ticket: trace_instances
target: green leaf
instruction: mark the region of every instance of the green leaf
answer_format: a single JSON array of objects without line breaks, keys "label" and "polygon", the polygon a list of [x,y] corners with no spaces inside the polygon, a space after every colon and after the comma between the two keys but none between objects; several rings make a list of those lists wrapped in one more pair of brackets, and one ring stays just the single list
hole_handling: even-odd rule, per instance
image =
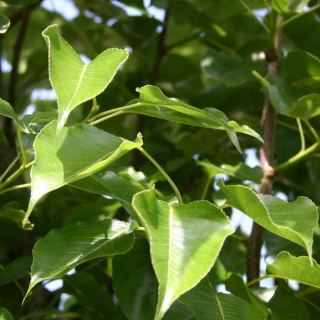
[{"label": "green leaf", "polygon": [[307,285],[315,287],[320,288],[320,267],[314,259],[312,259],[314,264],[310,265],[309,259],[305,256],[295,257],[291,256],[288,252],[281,252],[276,258],[276,260],[271,264],[267,264],[267,273],[276,277],[294,280]]},{"label": "green leaf", "polygon": [[55,279],[62,276],[75,267],[82,263],[96,258],[125,253],[132,248],[134,241],[134,237],[130,229],[130,224],[116,220],[105,219],[94,223],[79,223],[67,226],[66,228],[51,230],[48,235],[38,241],[33,250],[33,261],[31,273],[31,281],[26,296],[37,283],[47,279]]},{"label": "green leaf", "polygon": [[52,25],[43,31],[43,36],[48,46],[49,52],[49,63],[50,79],[52,86],[56,93],[58,98],[58,132],[65,123],[70,112],[79,105],[84,102],[95,97],[103,91],[109,84],[123,62],[127,60],[128,56],[127,50],[113,49],[106,50],[88,64],[85,64],[74,50],[58,33],[58,25]]},{"label": "green leaf", "polygon": [[156,310],[157,290],[157,286],[158,284],[153,270],[150,257],[150,250],[148,242],[144,239],[136,240],[136,241],[132,249],[125,254],[116,256],[113,259],[113,286],[121,307],[128,319],[130,320],[153,319]]},{"label": "green leaf", "polygon": [[31,268],[32,258],[30,257],[20,257],[9,264],[5,266],[5,268],[1,271],[0,272],[0,286],[11,282],[27,276],[29,275]]},{"label": "green leaf", "polygon": [[268,304],[268,306],[271,310],[272,318],[274,320],[281,320],[285,319],[300,320],[298,319],[308,320],[310,319],[308,311],[304,303],[300,300],[296,298],[292,292],[280,286],[278,286],[274,294]]},{"label": "green leaf", "polygon": [[24,223],[25,216],[26,218],[26,213],[22,210],[19,209],[19,204],[16,202],[8,202],[5,206],[1,208],[0,213],[0,217],[3,217],[12,221],[21,229],[26,230],[31,230],[33,229],[33,225],[32,225],[29,220]]},{"label": "green leaf", "polygon": [[0,34],[4,34],[6,32],[10,25],[10,20],[5,16],[1,14],[0,15]]},{"label": "green leaf", "polygon": [[287,114],[287,115],[305,120],[309,120],[309,119],[319,115],[320,113],[320,95],[318,94],[309,94],[309,95],[301,97],[300,99],[295,102],[293,102],[292,107]]},{"label": "green leaf", "polygon": [[300,12],[307,6],[310,1],[311,0],[273,0],[272,3],[273,8],[279,13],[283,15],[288,13],[295,12]]},{"label": "green leaf", "polygon": [[98,316],[98,319],[108,319],[112,320],[114,319],[118,319],[117,315],[117,311],[112,299],[111,295],[101,287],[96,279],[92,274],[84,272],[78,272],[74,274],[66,277],[65,276],[64,281],[63,292],[75,296],[79,304],[83,307],[87,308],[91,311]]},{"label": "green leaf", "polygon": [[311,200],[305,197],[299,197],[293,202],[289,203],[281,199],[268,195],[257,195],[254,191],[247,187],[239,185],[225,186],[221,179],[217,184],[225,194],[227,198],[228,203],[232,206],[243,212],[250,217],[257,223],[266,229],[280,236],[298,244],[306,249],[312,262],[312,257],[313,231],[318,224],[318,215],[317,208]]},{"label": "green leaf", "polygon": [[129,151],[137,147],[142,145],[141,137],[139,134],[135,143],[112,135],[106,132],[89,125],[83,124],[79,124],[72,127],[63,127],[58,135],[57,129],[57,121],[53,121],[43,128],[36,138],[34,145],[36,156],[36,160],[31,172],[31,196],[25,221],[29,216],[36,203],[42,196],[51,191],[59,188],[66,184],[85,178],[102,169]]},{"label": "green leaf", "polygon": [[26,126],[31,132],[30,124],[35,123],[40,123],[49,122],[53,120],[56,120],[58,116],[57,110],[55,109],[50,109],[52,110],[42,112],[40,111],[36,111],[31,114],[28,114],[24,116],[22,120]]},{"label": "green leaf", "polygon": [[173,205],[171,206],[164,202],[156,199],[154,189],[143,191],[135,195],[133,199],[133,205],[146,231],[150,243],[151,257],[153,265],[159,284],[157,309],[155,319],[157,320],[161,319],[172,303],[181,295],[196,285],[209,271],[212,267],[221,249],[223,243],[226,237],[234,232],[228,217],[217,207],[209,202],[203,201],[194,202],[184,205]]},{"label": "green leaf", "polygon": [[239,298],[228,294],[216,293],[207,279],[204,279],[194,288],[189,291],[179,298],[180,301],[190,307],[198,320],[235,320],[233,319],[242,320],[262,320],[264,319],[258,310],[245,300]]},{"label": "green leaf", "polygon": [[132,206],[132,199],[133,195],[145,189],[141,185],[117,175],[114,172],[108,171],[102,176],[98,173],[91,176],[71,183],[70,185],[77,188],[90,192],[110,196],[118,200],[131,215],[133,219],[139,221],[139,219],[134,210]]},{"label": "green leaf", "polygon": [[7,137],[5,135],[4,130],[0,129],[0,144],[1,144],[7,147],[9,146],[9,143]]},{"label": "green leaf", "polygon": [[210,78],[214,79],[221,82],[229,87],[239,86],[249,81],[254,81],[255,79],[252,73],[252,68],[243,61],[235,56],[228,53],[211,51],[204,59],[201,64],[205,75]]},{"label": "green leaf", "polygon": [[240,275],[233,273],[226,282],[226,290],[230,292],[234,295],[249,302],[250,303],[258,310],[263,318],[263,319],[267,319],[270,313],[268,309],[262,301],[248,288],[244,282],[242,277]]},{"label": "green leaf", "polygon": [[12,107],[9,103],[1,99],[0,100],[0,114],[6,117],[13,119],[23,132],[30,133],[29,129],[27,127],[23,121],[19,120],[19,119],[16,113]]},{"label": "green leaf", "polygon": [[209,177],[212,178],[218,174],[226,174],[232,176],[241,180],[249,180],[258,184],[262,181],[263,173],[261,167],[257,166],[252,168],[243,163],[238,163],[235,167],[227,164],[223,164],[219,167],[211,163],[206,159],[202,160],[204,161],[196,160],[196,164],[201,166],[202,168]]},{"label": "green leaf", "polygon": [[0,320],[14,320],[14,319],[10,312],[6,309],[0,306]]},{"label": "green leaf", "polygon": [[199,109],[191,106],[182,102],[177,99],[166,97],[158,87],[148,85],[136,90],[140,93],[140,99],[131,101],[127,106],[134,105],[129,112],[137,113],[185,124],[226,131],[229,137],[240,153],[241,151],[235,132],[235,131],[247,134],[256,137],[262,141],[262,138],[252,130],[247,127],[245,128],[240,126],[233,121],[229,121],[225,114],[219,110],[213,108]]}]

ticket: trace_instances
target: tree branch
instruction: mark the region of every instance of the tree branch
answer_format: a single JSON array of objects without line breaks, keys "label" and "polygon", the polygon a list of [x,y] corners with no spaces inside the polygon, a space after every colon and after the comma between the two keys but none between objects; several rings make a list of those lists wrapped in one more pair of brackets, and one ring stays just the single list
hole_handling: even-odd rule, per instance
[{"label": "tree branch", "polygon": [[[274,146],[274,140],[276,117],[276,112],[269,100],[266,96],[265,99],[261,121],[262,131],[262,137],[264,140],[264,144],[260,151],[260,157],[261,165],[264,175],[258,192],[264,194],[270,194],[272,190],[274,178],[273,160]],[[260,276],[260,267],[261,249],[263,242],[262,236],[263,232],[263,228],[261,226],[254,222],[251,234],[247,244],[247,278],[249,283]],[[282,34],[280,29],[275,35],[274,40],[274,46],[272,49],[265,52],[267,65],[267,75],[278,75],[279,71],[279,65],[281,53],[281,42]],[[259,281],[255,285],[259,286]]]}]

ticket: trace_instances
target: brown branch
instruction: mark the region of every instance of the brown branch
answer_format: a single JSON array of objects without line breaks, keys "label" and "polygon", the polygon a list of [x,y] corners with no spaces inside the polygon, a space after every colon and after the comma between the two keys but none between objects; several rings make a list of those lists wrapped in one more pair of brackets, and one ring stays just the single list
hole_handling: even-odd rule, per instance
[{"label": "brown branch", "polygon": [[[276,112],[269,100],[266,96],[265,99],[261,121],[262,131],[262,136],[264,140],[264,143],[260,151],[260,157],[261,165],[264,175],[258,192],[262,194],[271,194],[273,186],[274,176],[273,161],[275,128],[276,118]],[[260,267],[261,249],[263,242],[262,236],[263,232],[263,228],[261,226],[254,222],[251,234],[248,240],[247,247],[247,277],[248,283],[260,276]],[[282,34],[280,29],[275,37],[274,48],[265,52],[267,65],[267,75],[279,75],[279,64],[281,53],[281,42]],[[259,286],[258,282],[255,286]]]},{"label": "brown branch", "polygon": [[[168,30],[168,25],[171,13],[171,8],[166,8],[164,21],[162,30],[159,36],[158,44],[158,48],[155,57],[152,70],[150,76],[149,83],[154,86],[157,81],[159,74],[161,65],[164,57],[167,51],[166,48],[165,43]],[[131,164],[133,166],[137,169],[142,165],[145,160],[141,155],[140,151],[134,148]],[[143,134],[144,128],[145,128],[146,116],[138,115],[137,123],[136,128],[136,132],[139,132]]]}]

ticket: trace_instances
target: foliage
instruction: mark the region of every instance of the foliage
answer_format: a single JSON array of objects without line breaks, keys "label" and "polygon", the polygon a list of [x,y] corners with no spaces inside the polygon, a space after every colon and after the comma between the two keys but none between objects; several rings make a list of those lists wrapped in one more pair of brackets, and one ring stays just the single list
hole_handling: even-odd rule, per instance
[{"label": "foliage", "polygon": [[[318,208],[320,201],[320,179],[319,97],[320,53],[317,37],[320,6],[315,0],[223,0],[152,0],[150,5],[165,17],[155,18],[142,0],[105,1],[97,0],[68,1],[76,15],[71,19],[45,8],[46,1],[26,0],[0,1],[0,57],[11,64],[11,70],[0,70],[0,319],[44,319],[48,317],[90,319],[191,319],[320,319],[320,285]],[[234,224],[239,210],[255,222],[249,236],[246,226]],[[249,149],[260,152],[261,165],[253,167],[247,157]],[[51,88],[55,91],[57,99],[34,97],[37,91]],[[260,269],[261,244],[265,243],[267,264]],[[61,278],[63,285],[50,291],[47,284]],[[267,289],[262,279],[274,279]]]}]

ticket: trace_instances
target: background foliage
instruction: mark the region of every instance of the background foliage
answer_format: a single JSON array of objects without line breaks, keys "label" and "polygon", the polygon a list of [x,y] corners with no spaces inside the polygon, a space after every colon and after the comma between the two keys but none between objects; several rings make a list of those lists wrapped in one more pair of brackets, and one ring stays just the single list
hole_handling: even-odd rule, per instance
[{"label": "background foliage", "polygon": [[[320,287],[318,207],[320,200],[319,160],[320,68],[319,22],[320,6],[316,0],[152,0],[150,4],[143,1],[71,0],[66,1],[0,0],[0,160],[0,319],[45,319],[51,317],[93,319],[235,319],[303,319],[320,319]],[[252,231],[250,221],[240,224],[235,223],[240,211],[255,221]],[[62,279],[62,285],[48,291],[47,280]],[[260,266],[261,244],[269,264]],[[254,154],[261,158],[261,168],[248,159]],[[53,9],[62,4],[62,12]],[[53,88],[59,100],[48,90]],[[265,283],[258,277],[271,279]]]}]

